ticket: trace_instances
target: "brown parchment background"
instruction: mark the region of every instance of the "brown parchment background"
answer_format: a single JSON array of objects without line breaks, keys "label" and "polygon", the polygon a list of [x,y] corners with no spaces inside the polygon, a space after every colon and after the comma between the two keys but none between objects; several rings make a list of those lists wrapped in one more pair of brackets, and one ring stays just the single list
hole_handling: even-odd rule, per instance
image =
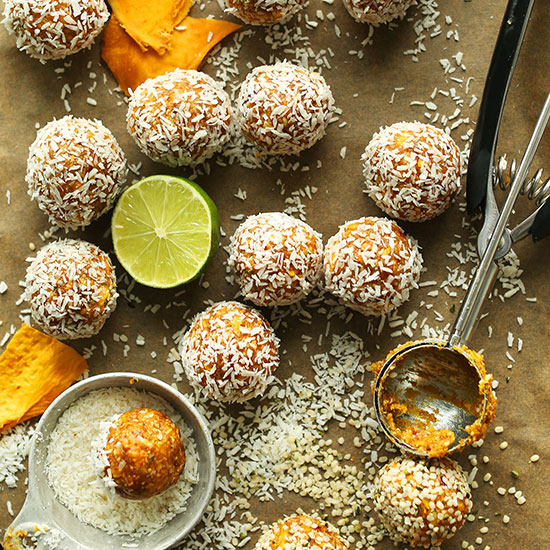
[{"label": "brown parchment background", "polygon": [[[415,42],[411,21],[403,21],[396,30],[378,29],[362,60],[349,54],[367,34],[367,27],[354,23],[338,0],[332,6],[311,0],[306,15],[314,21],[316,9],[334,12],[343,37],[337,40],[331,21],[320,21],[317,30],[306,30],[303,21],[300,25],[316,51],[329,47],[333,50],[332,69],[324,71],[347,125],[342,129],[333,124],[324,140],[299,158],[312,169],[301,173],[214,166],[211,175],[197,178],[218,205],[223,229],[230,236],[238,224],[230,216],[283,209],[290,192],[307,184],[319,187],[312,200],[304,199],[308,222],[327,239],[345,221],[364,215],[381,215],[362,191],[360,154],[377,127],[402,120],[423,120],[424,107],[410,107],[412,100],[426,101],[434,87],[449,89],[437,60],[462,50],[467,72],[457,71],[456,76],[473,77],[470,88],[479,98],[506,2],[502,0],[440,0],[442,36],[426,42],[428,49],[415,64],[401,53]],[[489,434],[482,449],[466,450],[457,458],[469,472],[468,453],[477,454],[479,489],[474,490],[474,512],[488,518],[489,534],[480,535],[481,522],[468,523],[443,549],[460,549],[462,540],[494,550],[550,547],[549,518],[549,449],[550,386],[547,363],[550,340],[550,241],[534,245],[528,238],[514,247],[524,269],[525,297],[519,293],[504,303],[494,298],[483,307],[489,315],[481,321],[471,347],[485,350],[487,365],[500,383],[496,425],[504,426],[504,435]],[[60,93],[64,83],[84,82],[69,98],[75,116],[98,117],[112,130],[132,163],[143,161],[142,176],[158,173],[190,174],[187,170],[169,170],[148,160],[136,149],[124,126],[125,109],[118,96],[107,93],[116,84],[100,59],[98,42],[91,50],[72,57],[70,66],[62,76],[53,71],[64,62],[41,64],[14,49],[14,41],[2,28],[0,32],[0,280],[6,280],[9,290],[0,297],[0,335],[19,322],[17,301],[31,243],[42,245],[37,233],[48,229],[47,219],[28,198],[24,178],[28,147],[35,138],[35,126],[66,115]],[[98,348],[90,361],[91,374],[120,370],[148,373],[157,368],[156,377],[173,382],[173,368],[165,361],[170,345],[166,349],[161,341],[183,326],[181,309],[173,307],[155,314],[143,311],[146,304],[169,304],[178,290],[158,291],[136,285],[134,292],[143,302],[132,309],[124,298],[98,337],[74,343],[77,350],[95,344]],[[548,38],[550,2],[537,1],[512,86],[501,131],[499,151],[521,155],[550,85]],[[457,234],[468,234],[461,226],[462,213],[457,201],[448,212],[435,220],[420,225],[402,224],[421,243],[426,269],[421,280],[445,280],[447,268],[458,264],[446,256]],[[205,300],[231,299],[236,291],[224,281],[226,253],[221,249],[204,278],[210,285],[206,290],[196,282],[189,284],[183,298],[193,313],[203,310]],[[278,376],[289,374],[288,357],[308,376],[308,355],[319,351],[313,341],[307,354],[302,353],[300,335],[305,332],[315,337],[327,326],[322,316],[314,316],[311,329],[292,319],[278,333],[286,351]],[[333,318],[332,330],[340,334],[349,329],[363,336],[372,359],[380,359],[388,349],[404,340],[392,338],[387,327],[378,338],[366,334],[366,319],[357,313],[348,325]],[[463,292],[453,299],[440,290],[438,299],[426,297],[432,287],[417,290],[399,312],[404,318],[426,299],[452,323]],[[285,53],[271,50],[263,41],[263,29],[256,29],[253,37],[246,39],[240,55],[241,79],[247,74],[243,63],[274,54],[284,59]],[[311,503],[288,494],[282,501],[252,506],[252,511],[268,522],[301,506],[311,510]],[[25,498],[24,471],[16,490],[0,489],[0,531],[14,519],[7,514],[6,501],[11,500],[16,514]],[[108,214],[78,235],[112,251],[110,238],[104,236],[111,218]],[[508,370],[506,336],[509,330],[524,340],[523,352],[511,351],[517,362]],[[89,70],[98,73],[97,107],[86,104]],[[550,132],[544,138],[534,165],[550,167]],[[513,486],[523,491],[528,501],[519,507],[511,495],[498,496],[496,488]],[[123,344],[113,342],[112,333],[126,334],[132,347],[127,359],[122,354]],[[210,2],[202,13],[195,7],[192,14],[223,16],[216,2]],[[516,208],[517,219],[530,212],[533,205],[523,197]],[[439,95],[435,100],[448,115],[455,109]],[[445,40],[446,31],[458,28],[461,41]],[[233,196],[239,187],[249,194],[244,203]],[[453,134],[462,148],[463,125]],[[145,335],[146,346],[135,346],[137,334]],[[395,94],[394,104],[388,103],[395,86],[406,89]],[[109,345],[106,358],[101,352],[101,338]],[[287,188],[283,197],[276,182],[280,178]],[[542,457],[536,465],[528,461],[534,452]],[[502,513],[511,516],[508,526],[501,522]],[[492,483],[482,482],[486,472],[492,473]],[[348,147],[345,161],[339,155],[342,146]],[[510,444],[504,452],[498,447],[504,439]],[[393,546],[387,539],[379,547],[387,550]],[[323,169],[315,169],[316,159],[323,159]],[[526,302],[525,296],[537,296],[537,303]],[[493,326],[493,338],[487,339],[488,325]],[[452,16],[453,24],[445,25],[445,14]],[[9,207],[5,196],[8,189],[12,192]],[[519,471],[519,479],[512,479],[511,470]],[[524,318],[524,326],[518,326],[516,316]],[[158,358],[152,361],[150,351],[157,350]],[[477,536],[484,537],[481,545],[473,543]],[[457,93],[469,99],[457,83]],[[475,120],[479,103],[470,112]],[[481,462],[484,454],[491,458],[488,464]],[[108,77],[107,86],[101,82],[105,71]],[[185,381],[177,386],[187,392]],[[208,63],[204,70],[215,74]],[[163,328],[163,318],[171,329]]]}]

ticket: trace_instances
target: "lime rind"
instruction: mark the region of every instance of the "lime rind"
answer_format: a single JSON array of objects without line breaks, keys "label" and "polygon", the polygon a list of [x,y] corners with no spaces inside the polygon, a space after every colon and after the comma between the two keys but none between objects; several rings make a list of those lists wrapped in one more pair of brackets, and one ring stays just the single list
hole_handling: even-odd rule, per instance
[{"label": "lime rind", "polygon": [[219,216],[216,207],[210,198],[196,183],[179,177],[162,175],[145,178],[128,188],[120,198],[113,213],[112,232],[115,254],[124,268],[138,283],[157,288],[170,288],[193,280],[201,273],[215,255],[219,244]]}]

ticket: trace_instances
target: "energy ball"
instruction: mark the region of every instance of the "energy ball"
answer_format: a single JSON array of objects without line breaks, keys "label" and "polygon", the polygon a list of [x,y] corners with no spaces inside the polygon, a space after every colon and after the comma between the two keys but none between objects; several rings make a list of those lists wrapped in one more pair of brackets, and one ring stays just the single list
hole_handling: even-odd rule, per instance
[{"label": "energy ball", "polygon": [[417,122],[401,122],[381,129],[373,137],[362,156],[366,193],[370,196],[380,209],[390,216],[406,221],[419,222],[432,219],[447,209],[461,188],[461,166],[460,151],[452,138],[443,131],[431,125]]},{"label": "energy ball", "polygon": [[104,0],[4,0],[3,22],[9,33],[15,35],[17,48],[44,63],[48,60],[61,59],[91,46],[94,40],[99,34],[110,15]]},{"label": "energy ball", "polygon": [[246,78],[241,87],[237,102],[237,120],[243,134],[261,152],[268,154],[283,154],[288,155],[297,154],[312,146],[324,136],[334,108],[334,101],[330,88],[323,77],[317,73],[288,62],[280,62],[273,65],[266,65],[255,68]]},{"label": "energy ball", "polygon": [[229,97],[220,84],[209,76],[199,71],[177,69],[163,75],[145,80],[131,95],[126,119],[128,131],[142,152],[155,161],[174,167],[200,164],[220,150],[228,139],[231,119],[230,102]]},{"label": "energy ball", "polygon": [[273,372],[279,364],[278,346],[279,341],[270,325],[257,310],[235,302],[221,302],[210,307],[195,317],[180,345],[180,354],[184,370],[191,384],[211,399],[224,402],[242,402],[263,394],[271,380]]},{"label": "energy ball", "polygon": [[107,254],[94,245],[84,241],[67,239],[53,242],[41,248],[26,270],[24,298],[30,305],[31,317],[44,332],[60,339],[73,339],[90,337],[98,333],[116,306],[116,280],[114,268]]},{"label": "energy ball", "polygon": [[123,413],[112,424],[108,432],[105,450],[111,476],[117,492],[124,498],[139,500],[146,499],[161,493],[176,483],[185,465],[185,452],[179,429],[167,415],[157,410],[146,408],[139,408]]},{"label": "energy ball", "polygon": [[422,257],[416,242],[413,238],[407,236],[395,222],[385,218],[364,217],[347,223],[340,227],[338,233],[329,239],[325,248],[323,263],[325,279],[325,288],[337,297],[342,304],[367,315],[381,316],[394,310],[407,300],[411,289],[416,288],[422,266]]},{"label": "energy ball", "polygon": [[47,214],[50,222],[60,227],[73,229],[86,226],[111,208],[116,198],[124,186],[128,172],[126,158],[113,135],[100,121],[68,116],[52,121],[38,131],[36,138],[29,150],[27,165],[26,180],[31,199],[36,200],[40,209]]},{"label": "energy ball", "polygon": [[278,22],[284,22],[304,7],[306,0],[226,0],[227,9],[225,11],[237,17],[246,23],[253,25],[269,25]]},{"label": "energy ball", "polygon": [[242,295],[246,299],[258,306],[280,306],[295,303],[307,295],[315,286],[322,272],[322,259],[323,247],[321,236],[306,223],[283,213],[273,212],[248,217],[237,229],[231,240],[228,264],[235,271]]},{"label": "energy ball", "polygon": [[292,516],[279,520],[268,529],[260,538],[255,546],[255,550],[346,550],[349,545],[340,535],[335,527],[325,521],[302,514]]},{"label": "energy ball", "polygon": [[407,10],[411,5],[416,3],[416,0],[343,0],[344,6],[352,17],[358,22],[363,23],[367,23],[374,26],[387,23],[395,19],[404,17]]},{"label": "energy ball", "polygon": [[412,546],[431,548],[440,544],[445,540],[452,537],[460,529],[472,507],[471,495],[466,477],[460,465],[451,459],[445,458],[426,460],[415,460],[403,456],[394,459],[383,467],[378,473],[373,485],[373,499],[375,508],[391,539]]}]

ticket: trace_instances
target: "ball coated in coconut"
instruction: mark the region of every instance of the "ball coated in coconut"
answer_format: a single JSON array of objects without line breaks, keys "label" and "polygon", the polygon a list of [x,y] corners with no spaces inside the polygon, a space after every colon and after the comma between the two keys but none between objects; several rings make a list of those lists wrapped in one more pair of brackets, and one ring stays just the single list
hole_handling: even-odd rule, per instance
[{"label": "ball coated in coconut", "polygon": [[48,60],[61,59],[91,46],[94,40],[99,34],[110,15],[104,0],[4,0],[3,22],[9,33],[15,35],[17,48],[44,63]]},{"label": "ball coated in coconut", "polygon": [[236,302],[220,302],[210,307],[195,317],[180,344],[179,350],[184,370],[191,384],[209,398],[224,402],[242,402],[263,394],[271,380],[273,372],[279,364],[278,346],[279,341],[269,323],[257,310]]},{"label": "ball coated in coconut", "polygon": [[385,24],[398,18],[402,20],[407,10],[411,5],[416,3],[416,0],[343,0],[344,6],[352,17],[358,22],[363,23],[367,23],[374,26]]},{"label": "ball coated in coconut", "polygon": [[375,134],[362,155],[365,190],[381,210],[392,217],[407,221],[418,222],[432,219],[446,210],[461,189],[461,166],[460,151],[452,138],[442,130],[431,125],[417,122],[401,122],[381,129]]},{"label": "ball coated in coconut", "polygon": [[346,550],[349,546],[348,542],[342,538],[337,529],[329,523],[309,515],[301,514],[281,519],[272,525],[260,538],[255,546],[255,550]]},{"label": "ball coated in coconut", "polygon": [[394,541],[417,547],[432,548],[455,535],[462,526],[472,507],[471,493],[465,474],[458,463],[448,458],[425,460],[418,460],[402,456],[386,464],[378,473],[373,484],[373,496],[374,506],[390,536]]},{"label": "ball coated in coconut", "polygon": [[279,22],[284,22],[304,7],[306,0],[225,0],[227,7],[225,11],[237,17],[247,24],[256,25],[268,25]]},{"label": "ball coated in coconut", "polygon": [[311,147],[325,135],[334,107],[334,100],[329,86],[320,74],[288,62],[280,62],[275,64],[256,67],[246,78],[242,85],[238,96],[236,117],[242,133],[260,152],[268,154],[298,154],[302,151]]},{"label": "ball coated in coconut", "polygon": [[32,319],[44,332],[59,339],[73,339],[90,337],[98,333],[116,306],[116,280],[114,268],[107,254],[93,244],[79,240],[66,239],[53,242],[42,247],[27,268],[23,297],[29,304]]},{"label": "ball coated in coconut", "polygon": [[185,452],[178,426],[165,414],[155,409],[140,408],[125,412],[113,421],[108,431],[106,444],[104,450],[117,493],[127,499],[142,500],[160,494],[176,483],[185,465]]},{"label": "ball coated in coconut", "polygon": [[378,316],[389,313],[408,300],[411,289],[417,288],[422,266],[422,256],[415,240],[407,236],[396,223],[386,218],[365,217],[343,224],[337,233],[329,239],[325,247],[323,265],[325,280],[325,288],[338,298],[342,304],[366,315]]},{"label": "ball coated in coconut", "polygon": [[272,212],[248,217],[237,229],[231,239],[230,252],[228,264],[235,272],[243,298],[259,306],[279,306],[292,304],[306,296],[315,286],[322,272],[322,257],[323,247],[321,236],[306,223],[284,213]]},{"label": "ball coated in coconut", "polygon": [[177,69],[163,75],[146,80],[131,94],[126,118],[128,131],[142,152],[155,161],[174,167],[200,164],[221,150],[228,138],[231,119],[230,100],[220,83],[201,71]]},{"label": "ball coated in coconut", "polygon": [[69,115],[57,120],[51,121],[37,132],[36,139],[30,147],[27,165],[26,180],[31,199],[36,200],[40,209],[47,214],[50,222],[60,227],[73,229],[86,226],[111,208],[117,196],[123,189],[128,173],[126,157],[112,134],[100,121],[77,118]]}]

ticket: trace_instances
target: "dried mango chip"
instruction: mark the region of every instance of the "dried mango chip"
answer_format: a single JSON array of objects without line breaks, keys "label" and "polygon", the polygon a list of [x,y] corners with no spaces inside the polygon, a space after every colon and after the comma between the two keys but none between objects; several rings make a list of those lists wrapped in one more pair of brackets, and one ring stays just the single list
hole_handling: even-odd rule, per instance
[{"label": "dried mango chip", "polygon": [[139,45],[141,49],[145,51],[149,48],[153,48],[157,52],[162,55],[170,48],[173,30],[187,15],[193,3],[193,0],[157,0],[153,1],[147,0],[140,1],[136,0],[109,0],[114,15],[125,30]]},{"label": "dried mango chip", "polygon": [[178,68],[185,69],[198,69],[209,51],[226,36],[242,27],[227,21],[211,19],[199,19],[188,17],[174,30],[171,47],[163,56],[159,55],[153,50],[143,51],[139,46],[122,28],[115,17],[111,17],[103,32],[102,57],[109,67],[120,86],[127,95],[140,84],[149,78],[155,77]]},{"label": "dried mango chip", "polygon": [[88,367],[85,359],[72,348],[24,323],[14,335],[5,350],[0,356],[0,432],[28,419],[41,414],[57,396],[79,378]]}]

